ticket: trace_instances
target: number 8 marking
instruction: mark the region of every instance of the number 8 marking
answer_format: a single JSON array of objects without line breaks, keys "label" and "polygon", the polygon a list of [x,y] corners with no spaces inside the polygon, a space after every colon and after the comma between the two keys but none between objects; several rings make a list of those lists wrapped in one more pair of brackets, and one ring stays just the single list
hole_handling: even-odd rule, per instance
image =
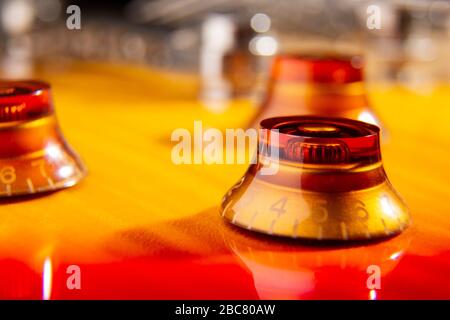
[{"label": "number 8 marking", "polygon": [[15,168],[12,166],[6,166],[2,168],[0,172],[0,181],[4,184],[11,184],[11,183],[15,182],[16,178]]}]

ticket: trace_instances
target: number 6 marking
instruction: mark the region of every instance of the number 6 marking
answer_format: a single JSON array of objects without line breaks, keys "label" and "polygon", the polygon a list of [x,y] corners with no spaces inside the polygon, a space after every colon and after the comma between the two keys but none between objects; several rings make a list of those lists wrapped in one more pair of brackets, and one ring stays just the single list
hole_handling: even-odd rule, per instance
[{"label": "number 6 marking", "polygon": [[365,205],[362,201],[358,200],[357,203],[357,207],[356,205],[355,211],[359,220],[362,221],[367,221],[369,217],[369,214],[366,208],[365,209]]}]

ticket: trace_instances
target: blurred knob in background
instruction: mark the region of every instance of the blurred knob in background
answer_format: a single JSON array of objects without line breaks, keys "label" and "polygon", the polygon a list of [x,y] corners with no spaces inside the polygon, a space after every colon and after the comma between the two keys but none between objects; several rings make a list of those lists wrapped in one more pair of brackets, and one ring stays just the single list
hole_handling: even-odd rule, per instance
[{"label": "blurred knob in background", "polygon": [[349,118],[379,125],[380,124],[370,107],[366,93],[364,82],[362,57],[357,55],[349,56],[326,54],[314,55],[284,54],[276,57],[272,65],[266,93],[261,105],[261,109],[252,122],[252,126],[257,127],[262,119],[277,116],[304,115],[316,115]]}]

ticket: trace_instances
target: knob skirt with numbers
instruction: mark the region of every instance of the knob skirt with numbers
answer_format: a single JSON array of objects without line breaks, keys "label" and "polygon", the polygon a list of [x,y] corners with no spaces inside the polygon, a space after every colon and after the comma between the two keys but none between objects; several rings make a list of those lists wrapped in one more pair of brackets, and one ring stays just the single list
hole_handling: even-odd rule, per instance
[{"label": "knob skirt with numbers", "polygon": [[29,195],[52,191],[72,186],[79,182],[86,173],[86,169],[79,158],[66,142],[59,127],[55,113],[49,84],[38,81],[1,81],[0,87],[0,197],[9,197],[19,195]]},{"label": "knob skirt with numbers", "polygon": [[382,165],[379,141],[379,128],[373,125],[350,119],[307,116],[288,117],[270,118],[262,121],[259,137],[257,163],[252,164],[244,176],[224,197],[221,208],[221,215],[232,223],[246,229],[278,236],[324,240],[360,240],[387,237],[399,233],[411,223],[407,207],[390,183]]}]

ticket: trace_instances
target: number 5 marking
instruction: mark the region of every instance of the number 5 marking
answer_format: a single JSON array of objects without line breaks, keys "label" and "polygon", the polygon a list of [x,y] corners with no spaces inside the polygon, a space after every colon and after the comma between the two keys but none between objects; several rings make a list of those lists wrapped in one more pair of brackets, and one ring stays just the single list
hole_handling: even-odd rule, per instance
[{"label": "number 5 marking", "polygon": [[328,217],[328,211],[327,204],[327,200],[318,200],[315,205],[314,208],[315,209],[312,214],[313,214],[313,219],[316,223],[321,224],[327,221]]}]

